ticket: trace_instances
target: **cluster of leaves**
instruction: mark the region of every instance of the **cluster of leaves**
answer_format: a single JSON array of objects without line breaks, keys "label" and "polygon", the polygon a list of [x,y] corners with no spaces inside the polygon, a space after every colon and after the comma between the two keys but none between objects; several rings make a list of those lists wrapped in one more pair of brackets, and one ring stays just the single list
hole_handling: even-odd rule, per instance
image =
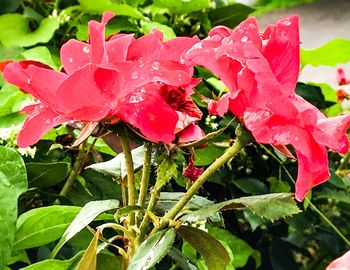
[{"label": "cluster of leaves", "polygon": [[[346,240],[350,235],[350,227],[346,220],[350,215],[349,176],[340,176],[336,171],[342,158],[334,153],[329,157],[333,174],[329,182],[314,190],[300,207],[305,211],[295,216],[289,217],[299,212],[290,195],[286,195],[292,188],[297,169],[296,162],[284,158],[272,149],[256,144],[247,147],[244,152],[211,177],[199,194],[192,199],[187,207],[194,211],[182,213],[181,222],[192,225],[158,232],[142,244],[128,269],[224,269],[227,264],[227,269],[323,269],[328,262],[345,250],[347,245],[333,226],[340,231]],[[111,245],[98,244],[101,223],[121,218],[135,209],[119,209],[115,217],[108,211],[117,209],[123,199],[121,195],[120,175],[114,172],[122,172],[122,159],[119,155],[108,164],[94,165],[81,172],[76,181],[64,198],[60,197],[60,191],[72,168],[77,153],[76,149],[67,147],[76,135],[70,127],[63,126],[47,133],[37,145],[35,157],[21,157],[13,148],[1,146],[0,151],[0,176],[0,220],[0,268],[11,269],[91,269],[97,263],[97,269],[117,269],[121,264],[120,257],[114,256],[124,244],[120,238],[111,240]],[[87,21],[102,14],[103,10],[111,10],[119,14],[107,25],[107,34],[121,32],[134,32],[138,35],[146,34],[154,27],[160,29],[167,39],[180,35],[204,37],[213,26],[221,24],[233,27],[255,10],[250,7],[234,3],[228,5],[222,1],[197,0],[191,1],[164,0],[102,1],[87,0],[71,1],[24,1],[3,1],[0,10],[0,61],[27,59],[40,61],[56,69],[60,67],[58,55],[60,46],[72,36],[85,41],[87,37]],[[179,151],[176,155],[164,160],[152,174],[151,183],[158,176],[164,179],[163,185],[167,191],[160,194],[158,213],[163,213],[170,209],[181,196],[188,182],[178,171],[182,171],[186,153]],[[236,122],[227,117],[221,119],[205,117],[201,123],[207,134],[213,134],[207,148],[194,151],[196,166],[209,166],[230,144]],[[14,87],[0,81],[0,129],[7,129],[22,123],[24,116],[17,112],[30,97],[21,93]],[[331,65],[349,61],[348,41],[337,40],[317,50],[302,52],[302,65]],[[297,85],[297,93],[321,109],[329,116],[338,114],[342,109],[336,98],[334,90],[328,85],[304,84]],[[94,151],[84,161],[87,165],[112,158],[119,149],[110,147],[101,139],[90,138],[86,145],[94,144]],[[220,93],[226,90],[215,77],[199,68],[195,71],[204,79],[197,89],[204,96],[211,92]],[[134,169],[141,168],[143,151],[136,151],[134,158]],[[2,143],[10,146],[13,138],[7,138]],[[111,233],[106,229],[103,235],[107,239]],[[64,205],[55,205],[59,198]],[[196,100],[199,106],[206,110],[200,101]],[[346,175],[347,164],[342,171]],[[224,211],[238,209],[243,211]]]}]

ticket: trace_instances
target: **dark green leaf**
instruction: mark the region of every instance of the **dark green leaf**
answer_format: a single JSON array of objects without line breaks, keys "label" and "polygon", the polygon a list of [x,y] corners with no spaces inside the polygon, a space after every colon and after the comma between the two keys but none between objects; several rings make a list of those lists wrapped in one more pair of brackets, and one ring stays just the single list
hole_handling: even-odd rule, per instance
[{"label": "dark green leaf", "polygon": [[270,183],[270,192],[276,193],[283,192],[290,192],[290,185],[287,183],[275,177],[270,177],[266,180]]},{"label": "dark green leaf", "polygon": [[0,41],[6,46],[12,46],[27,47],[32,46],[38,43],[46,43],[53,37],[54,33],[59,27],[59,23],[57,18],[52,17],[48,17],[42,20],[39,26],[35,31],[31,32],[29,27],[27,18],[20,14],[6,14],[1,16],[0,17]]},{"label": "dark green leaf", "polygon": [[52,252],[51,257],[55,257],[58,252],[64,244],[91,222],[100,214],[106,211],[118,208],[120,203],[116,200],[104,200],[102,201],[94,201],[90,202],[84,206],[66,230],[60,240],[57,244]]},{"label": "dark green leaf", "polygon": [[19,6],[23,0],[1,0],[0,10],[0,14],[10,13],[15,11]]},{"label": "dark green leaf", "polygon": [[329,66],[334,66],[341,63],[347,63],[350,59],[350,40],[340,39],[335,39],[316,49],[309,50],[301,49],[301,65],[304,66],[308,64],[314,66],[318,66],[322,65]]},{"label": "dark green leaf", "polygon": [[197,270],[197,269],[194,265],[190,263],[189,259],[179,250],[173,247],[172,247],[169,252],[168,255],[169,256],[176,262],[177,266],[178,266],[183,270]]},{"label": "dark green leaf", "polygon": [[264,194],[268,191],[266,186],[261,180],[254,178],[240,178],[236,180],[235,179],[234,184],[246,193],[255,195],[260,194]]},{"label": "dark green leaf", "polygon": [[184,0],[154,0],[154,5],[159,7],[166,8],[172,13],[181,14],[187,14],[196,11],[211,7],[210,6],[210,0],[190,0],[192,1]]},{"label": "dark green leaf", "polygon": [[18,197],[27,190],[27,181],[25,165],[20,155],[15,150],[6,147],[0,146],[0,221],[0,269],[2,269],[7,261],[10,257],[13,243],[14,242],[16,226]]},{"label": "dark green leaf", "polygon": [[261,265],[261,257],[259,252],[255,250],[245,242],[229,232],[229,231],[219,228],[214,227],[207,225],[208,233],[213,236],[218,240],[227,244],[227,246],[231,249],[233,256],[232,264],[233,268],[242,267],[246,265],[250,256],[254,258],[257,269]]},{"label": "dark green leaf", "polygon": [[297,83],[296,89],[296,93],[301,96],[308,101],[318,108],[323,109],[327,107],[325,102],[325,98],[322,92],[320,87],[314,85],[310,85],[302,83]]},{"label": "dark green leaf", "polygon": [[210,10],[208,14],[213,26],[222,25],[228,26],[228,27],[232,28],[237,25],[241,22],[248,17],[248,15],[254,11],[254,9],[245,5],[236,3],[228,6],[221,7],[216,9]]},{"label": "dark green leaf", "polygon": [[65,162],[58,162],[56,163],[28,163],[26,164],[28,175],[29,186],[34,187],[45,188],[56,185],[65,179],[68,175],[70,171],[70,164]]},{"label": "dark green leaf", "polygon": [[227,251],[220,242],[213,237],[207,233],[199,229],[185,226],[181,226],[178,231],[182,238],[194,247],[201,255],[205,261],[208,270],[221,270],[225,269],[230,262],[230,258]]},{"label": "dark green leaf", "polygon": [[145,270],[149,269],[160,261],[168,252],[172,246],[175,239],[176,233],[175,229],[171,228],[171,229],[158,232],[151,236],[145,241],[140,245],[135,254],[132,258],[129,265],[128,270]]},{"label": "dark green leaf", "polygon": [[209,143],[207,147],[195,150],[195,165],[198,166],[206,166],[211,164],[212,163],[220,156],[224,153],[225,148],[221,148],[216,146],[212,143]]},{"label": "dark green leaf", "polygon": [[17,230],[13,248],[17,250],[30,248],[44,245],[60,238],[69,225],[81,209],[81,207],[73,206],[63,206],[58,205],[54,206],[50,206],[33,209],[21,215],[17,221]]},{"label": "dark green leaf", "polygon": [[97,265],[96,269],[99,270],[120,270],[122,269],[121,266],[122,261],[121,256],[113,256],[101,253],[97,255]]},{"label": "dark green leaf", "polygon": [[273,194],[259,195],[255,196],[243,197],[226,201],[195,211],[191,213],[187,214],[180,219],[186,221],[192,221],[203,220],[209,217],[215,213],[215,212],[222,211],[237,209],[247,208],[256,214],[261,217],[272,221],[277,219],[291,216],[300,212],[300,210],[297,206],[293,198],[292,194],[288,193],[271,193]]}]

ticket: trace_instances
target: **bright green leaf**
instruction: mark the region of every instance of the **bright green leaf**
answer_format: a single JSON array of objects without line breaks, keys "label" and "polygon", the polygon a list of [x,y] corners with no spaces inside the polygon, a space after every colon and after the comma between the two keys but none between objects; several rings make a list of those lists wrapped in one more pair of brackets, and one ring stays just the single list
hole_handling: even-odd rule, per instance
[{"label": "bright green leaf", "polygon": [[29,22],[27,18],[20,14],[7,14],[0,16],[0,40],[4,45],[9,47],[12,46],[27,47],[32,46],[38,43],[47,43],[53,37],[54,33],[59,27],[59,23],[57,19],[58,18],[48,17],[42,20],[39,26],[35,31],[31,32],[28,24]]},{"label": "bright green leaf", "polygon": [[27,190],[27,181],[25,165],[20,155],[15,150],[6,147],[0,146],[0,222],[0,269],[2,269],[7,261],[10,257],[15,234],[16,226],[18,197]]},{"label": "bright green leaf", "polygon": [[190,0],[192,1],[184,0],[154,0],[154,5],[163,8],[167,8],[171,13],[182,14],[187,14],[196,11],[211,7],[210,6],[210,0]]},{"label": "bright green leaf", "polygon": [[199,229],[193,227],[181,226],[178,231],[182,238],[196,249],[200,253],[204,260],[208,270],[221,270],[225,269],[230,262],[230,258],[228,253],[221,243],[209,234]]},{"label": "bright green leaf", "polygon": [[32,48],[21,53],[26,60],[31,60],[40,62],[45,64],[53,68],[53,69],[57,69],[58,68],[56,64],[53,60],[50,52],[47,47],[43,46],[39,46]]},{"label": "bright green leaf", "polygon": [[318,66],[322,65],[329,66],[334,66],[341,63],[346,63],[350,61],[350,40],[340,39],[335,39],[316,49],[309,50],[301,49],[301,65],[303,66],[307,65]]},{"label": "bright green leaf", "polygon": [[52,252],[51,257],[55,257],[58,252],[67,241],[68,241],[91,222],[100,214],[109,210],[115,209],[119,207],[119,202],[116,200],[104,200],[100,201],[92,201],[86,204],[72,222],[66,230],[60,240],[57,244]]},{"label": "bright green leaf", "polygon": [[8,265],[10,265],[16,262],[23,262],[29,264],[30,264],[30,261],[28,256],[25,250],[12,250],[12,251],[10,259],[5,263]]},{"label": "bright green leaf", "polygon": [[138,19],[143,18],[143,15],[136,9],[128,5],[124,4],[116,4],[112,2],[114,1],[108,0],[98,0],[100,1],[92,0],[79,0],[79,2],[83,10],[88,13],[97,14],[101,14],[105,11],[110,11],[114,12],[119,16],[129,16]]},{"label": "bright green leaf", "polygon": [[176,233],[175,229],[171,228],[171,229],[164,231],[160,231],[151,236],[140,245],[137,250],[135,254],[132,258],[129,265],[128,270],[145,270],[149,269],[160,261],[168,252],[172,246],[175,239]]},{"label": "bright green leaf", "polygon": [[176,35],[171,27],[168,26],[157,22],[148,22],[144,24],[143,23],[141,30],[142,33],[144,34],[148,34],[153,28],[157,29],[163,33],[164,35],[164,36],[163,40],[166,41],[168,40],[176,37]]},{"label": "bright green leaf", "polygon": [[23,93],[23,92],[19,91],[17,87],[14,86],[9,84],[6,84],[1,88],[0,93],[0,116],[3,116],[11,114],[19,111],[23,107],[22,105],[26,100],[30,100],[30,96]]},{"label": "bright green leaf", "polygon": [[69,225],[81,209],[81,207],[73,206],[64,206],[56,205],[52,206],[44,207],[33,209],[21,215],[17,221],[17,230],[14,245],[15,250],[25,249],[40,246],[51,242],[60,238]]},{"label": "bright green leaf", "polygon": [[70,171],[70,164],[65,162],[57,162],[55,163],[28,163],[26,164],[28,175],[29,186],[32,187],[46,188],[57,184],[64,180],[68,175]]}]

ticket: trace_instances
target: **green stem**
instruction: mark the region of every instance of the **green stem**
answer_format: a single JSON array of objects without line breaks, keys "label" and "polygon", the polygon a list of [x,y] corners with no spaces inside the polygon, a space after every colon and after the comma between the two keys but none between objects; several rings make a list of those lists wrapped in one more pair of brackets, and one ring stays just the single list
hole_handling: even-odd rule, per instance
[{"label": "green stem", "polygon": [[150,176],[151,161],[152,151],[152,143],[146,141],[145,145],[146,151],[145,149],[144,157],[144,161],[142,173],[140,189],[140,192],[138,200],[138,205],[143,208],[144,207],[148,191],[149,180]]},{"label": "green stem", "polygon": [[[305,197],[304,199],[317,214],[323,219],[325,223],[329,225],[342,240],[349,246],[350,246],[350,242],[340,230],[333,224],[331,220],[316,207],[317,206],[313,204],[309,198]],[[268,149],[265,146],[261,145],[261,147],[275,159],[285,171],[288,177],[292,182],[294,184],[295,184],[295,180],[294,179],[288,170],[284,165],[282,161]],[[350,153],[349,156],[350,158]]]},{"label": "green stem", "polygon": [[153,229],[152,234],[159,230],[163,228],[168,224],[169,220],[174,219],[176,216],[184,207],[196,193],[200,188],[208,179],[212,175],[232,158],[236,155],[248,144],[252,142],[252,138],[250,134],[246,131],[244,129],[240,128],[237,133],[237,137],[233,145],[221,156],[212,163],[194,183],[187,191],[183,196],[170,210],[162,219],[159,227]]},{"label": "green stem", "polygon": [[85,156],[85,149],[86,141],[79,146],[79,150],[74,164],[69,176],[59,195],[62,197],[65,197],[70,189],[74,183],[74,182],[81,170],[82,165],[83,167]]},{"label": "green stem", "polygon": [[338,168],[336,172],[338,174],[343,170],[344,170],[347,165],[348,164],[349,164],[350,155],[350,151],[348,151],[343,158],[341,163]]},{"label": "green stem", "polygon": [[[136,193],[135,180],[134,171],[133,160],[129,143],[128,139],[126,135],[125,129],[123,129],[119,134],[120,139],[123,151],[125,157],[127,174],[128,196],[128,205],[135,205],[136,203]],[[135,223],[135,213],[131,213],[129,218],[130,224],[130,225],[134,225]]]}]

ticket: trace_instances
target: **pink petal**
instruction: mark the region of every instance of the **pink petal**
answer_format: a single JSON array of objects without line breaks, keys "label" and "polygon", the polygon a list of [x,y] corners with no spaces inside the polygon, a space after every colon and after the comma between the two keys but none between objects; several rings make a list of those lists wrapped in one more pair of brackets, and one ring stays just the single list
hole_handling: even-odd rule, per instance
[{"label": "pink petal", "polygon": [[175,139],[175,129],[178,117],[175,111],[167,104],[165,102],[159,93],[157,85],[149,84],[137,89],[127,96],[125,100],[117,108],[115,114],[124,121],[138,128],[142,133],[146,137],[151,141],[169,143]]},{"label": "pink petal", "polygon": [[86,64],[90,63],[91,55],[90,50],[91,52],[91,45],[86,43],[72,39],[71,39],[62,46],[60,51],[60,55],[61,61],[65,70],[67,74],[70,74],[86,65]]},{"label": "pink petal", "polygon": [[72,73],[69,77],[59,88],[57,94],[57,104],[67,115],[71,119],[83,121],[98,121],[108,115],[112,108],[115,101],[117,91],[115,87],[119,75],[116,71],[108,69],[99,68],[92,65],[86,65],[85,67]]},{"label": "pink petal", "polygon": [[350,251],[348,251],[342,256],[338,258],[329,264],[326,270],[349,270],[350,268]]},{"label": "pink petal", "polygon": [[350,115],[343,115],[339,116],[320,119],[317,121],[317,125],[318,129],[316,129],[313,135],[317,141],[321,144],[326,145],[334,151],[339,152],[344,154],[348,151],[349,147],[349,141],[347,136],[346,131],[350,125]]},{"label": "pink petal", "polygon": [[42,68],[39,62],[38,66],[35,62],[29,61],[24,61],[20,62],[14,62],[7,64],[3,72],[3,75],[6,81],[17,86],[23,91],[31,94],[38,99],[49,104],[53,107],[56,103],[56,92],[58,88],[63,82],[67,78],[66,74],[47,68]]},{"label": "pink petal", "polygon": [[150,32],[150,33],[135,40],[129,47],[127,59],[130,60],[137,60],[140,58],[145,58],[145,59],[149,58],[153,59],[155,58],[159,58],[159,54],[163,47],[164,46],[162,41],[163,39],[163,35],[161,31],[154,29]]},{"label": "pink petal", "polygon": [[194,158],[192,155],[191,158],[189,160],[188,165],[184,170],[182,175],[188,178],[192,181],[196,181],[200,175],[204,172],[204,168],[198,168],[194,166]]},{"label": "pink petal", "polygon": [[259,32],[258,24],[255,17],[251,17],[249,18],[248,18],[242,22],[233,30],[232,37],[233,40],[243,43],[251,43],[260,50],[262,44]]},{"label": "pink petal", "polygon": [[105,44],[108,56],[108,59],[110,63],[115,63],[119,62],[126,61],[128,50],[130,45],[134,39],[134,34],[129,34],[131,35],[117,35],[117,37],[113,37],[108,41]]},{"label": "pink petal", "polygon": [[91,46],[91,63],[98,64],[105,62],[107,62],[107,58],[105,44],[105,27],[109,20],[115,16],[115,14],[111,12],[104,12],[102,18],[101,23],[96,21],[89,21],[88,25],[89,29],[89,39]]},{"label": "pink petal", "polygon": [[194,45],[200,41],[198,37],[196,36],[195,36],[191,38],[187,37],[177,37],[170,40],[164,43],[164,48],[161,52],[160,59],[165,58],[169,60],[169,61],[180,62],[182,54],[183,54]]},{"label": "pink petal", "polygon": [[203,138],[205,135],[204,131],[198,126],[195,124],[193,123],[191,124],[179,133],[179,143],[184,143],[188,142],[197,141]]},{"label": "pink petal", "polygon": [[17,142],[18,146],[23,148],[34,144],[39,141],[40,137],[46,132],[52,128],[64,122],[69,121],[55,112],[50,108],[43,104],[39,103],[34,105],[28,106],[23,109],[23,112],[26,112],[28,115],[20,132],[17,138]]},{"label": "pink petal", "polygon": [[264,42],[266,42],[262,50],[264,57],[267,59],[274,74],[286,93],[294,93],[295,87],[298,77],[300,66],[300,55],[299,57],[300,50],[299,29],[298,16],[292,16],[278,21],[276,25],[270,25],[265,31],[263,35]]}]

